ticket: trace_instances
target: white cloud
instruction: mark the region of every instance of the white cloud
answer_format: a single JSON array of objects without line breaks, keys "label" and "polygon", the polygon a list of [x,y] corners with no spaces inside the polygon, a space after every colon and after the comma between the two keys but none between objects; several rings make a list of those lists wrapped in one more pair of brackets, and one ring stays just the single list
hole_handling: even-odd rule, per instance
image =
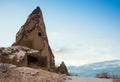
[{"label": "white cloud", "polygon": [[[110,44],[111,40],[105,39],[98,39],[94,41],[96,42],[87,43],[89,44],[85,43],[82,43],[82,45],[77,45],[73,44],[74,45],[75,46],[70,46],[72,45],[72,42],[71,44],[66,46],[62,44],[67,40],[70,39],[70,38],[66,32],[65,35],[63,31],[63,33],[61,32],[62,33],[58,32],[52,32],[50,36],[51,36],[51,37],[54,41],[58,41],[58,43],[54,43],[55,47],[53,48],[53,52],[55,56],[57,64],[58,66],[62,61],[66,61],[65,62],[67,66],[69,65],[73,65],[77,66],[86,64],[91,63],[93,63],[103,61],[116,59],[110,51],[112,50],[112,46]],[[79,44],[81,44],[80,42]]]},{"label": "white cloud", "polygon": [[73,65],[77,66],[90,63],[98,62],[103,61],[117,59],[111,55],[109,51],[110,51],[110,48],[108,47],[91,46],[89,48],[86,46],[87,47],[82,46],[80,47],[68,49],[66,48],[61,48],[54,50],[53,51],[54,55],[55,54],[56,61],[60,63],[61,61],[65,61],[66,65]]},{"label": "white cloud", "polygon": [[105,56],[106,61],[107,60],[111,60],[115,58],[114,57],[108,54],[106,55]]},{"label": "white cloud", "polygon": [[53,49],[53,53],[56,55],[61,55],[66,54],[66,55],[70,53],[72,51],[70,49],[66,48],[55,48],[57,49]]}]

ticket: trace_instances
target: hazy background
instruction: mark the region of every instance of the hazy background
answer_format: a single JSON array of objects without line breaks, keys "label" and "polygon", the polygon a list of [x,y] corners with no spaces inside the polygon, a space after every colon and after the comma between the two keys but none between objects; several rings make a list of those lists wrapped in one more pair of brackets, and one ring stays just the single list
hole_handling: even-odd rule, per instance
[{"label": "hazy background", "polygon": [[56,64],[59,64],[62,60],[63,62],[64,60],[67,65],[76,65],[76,66],[94,62],[109,60],[120,59],[120,0],[1,0],[0,3],[0,47],[5,47],[10,46],[14,41],[15,43],[15,38],[16,34],[20,28],[25,22],[28,16],[36,7],[36,6],[40,6],[41,9],[43,13],[44,19],[49,40],[49,42],[55,56],[56,62]]}]

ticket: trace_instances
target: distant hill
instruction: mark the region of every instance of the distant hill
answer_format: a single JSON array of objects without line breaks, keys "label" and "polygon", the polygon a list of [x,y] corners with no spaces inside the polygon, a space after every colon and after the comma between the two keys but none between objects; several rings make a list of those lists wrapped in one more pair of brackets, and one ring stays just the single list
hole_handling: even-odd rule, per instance
[{"label": "distant hill", "polygon": [[75,67],[77,66],[68,66],[69,73],[74,74],[72,75],[77,75],[81,77],[95,77],[96,75],[96,74],[104,72],[107,72],[112,75],[115,74],[119,75],[120,77],[120,60],[112,60],[110,61],[98,62],[96,63],[88,64],[81,66]]}]

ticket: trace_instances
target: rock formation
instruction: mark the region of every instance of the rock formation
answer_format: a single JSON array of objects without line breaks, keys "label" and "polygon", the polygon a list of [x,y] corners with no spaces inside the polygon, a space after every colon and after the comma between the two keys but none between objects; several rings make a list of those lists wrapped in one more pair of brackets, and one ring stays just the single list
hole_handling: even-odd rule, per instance
[{"label": "rock formation", "polygon": [[48,40],[46,32],[46,28],[43,20],[43,16],[40,8],[38,6],[29,16],[26,22],[21,28],[18,32],[16,36],[16,42],[12,45],[18,45],[25,46],[32,49],[38,50],[41,53],[35,58],[38,58],[40,63],[41,62],[45,65],[43,66],[49,68],[47,69],[53,68],[55,67],[54,62],[54,57],[48,42]]},{"label": "rock formation", "polygon": [[[20,29],[16,35],[16,40],[11,47],[4,48],[0,48],[0,63],[6,63],[13,64],[17,66],[37,68],[41,68],[42,67],[51,70],[56,71],[55,65],[54,56],[50,47],[47,36],[46,32],[46,28],[43,20],[43,16],[40,8],[38,6],[29,16],[26,22]],[[68,74],[67,69],[64,63],[62,63],[58,69],[59,72],[63,74],[63,73]]]},{"label": "rock formation", "polygon": [[57,72],[62,74],[66,74],[69,75],[67,68],[64,62],[63,61],[57,69]]},{"label": "rock formation", "polygon": [[[37,55],[38,57],[40,53],[38,50],[34,50],[23,46],[11,46],[13,47],[1,48],[0,49],[0,62],[5,63],[13,64],[19,66],[24,66],[28,67],[26,66],[31,67],[32,65],[32,67],[36,66],[40,66],[38,65],[40,64],[38,59],[36,59]],[[35,58],[33,59],[31,59],[31,56]],[[42,64],[41,65],[42,67]]]}]

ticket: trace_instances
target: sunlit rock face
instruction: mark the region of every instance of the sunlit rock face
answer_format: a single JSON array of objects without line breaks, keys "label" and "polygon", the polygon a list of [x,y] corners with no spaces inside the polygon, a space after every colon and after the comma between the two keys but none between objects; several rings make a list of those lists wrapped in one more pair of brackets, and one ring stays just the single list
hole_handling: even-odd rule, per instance
[{"label": "sunlit rock face", "polygon": [[20,29],[16,35],[16,39],[15,43],[13,43],[11,47],[5,47],[7,48],[1,47],[0,50],[0,63],[7,63],[22,67],[40,68],[44,68],[49,70],[52,71],[57,71],[58,73],[67,74],[68,74],[67,68],[63,61],[62,63],[59,67],[55,67],[54,55],[53,54],[49,44],[46,32],[46,28],[43,20],[43,16],[40,8],[38,6],[28,17],[27,21],[25,23]]},{"label": "sunlit rock face", "polygon": [[49,68],[47,69],[51,68],[53,69],[55,67],[54,62],[54,57],[48,42],[48,38],[47,37],[45,24],[44,24],[42,12],[40,8],[38,6],[28,17],[27,21],[25,23],[20,29],[16,35],[16,42],[12,45],[16,46],[15,45],[25,46],[32,49],[37,50],[40,52],[40,57],[38,57],[41,61],[42,63],[44,60],[45,64],[45,67]]}]

